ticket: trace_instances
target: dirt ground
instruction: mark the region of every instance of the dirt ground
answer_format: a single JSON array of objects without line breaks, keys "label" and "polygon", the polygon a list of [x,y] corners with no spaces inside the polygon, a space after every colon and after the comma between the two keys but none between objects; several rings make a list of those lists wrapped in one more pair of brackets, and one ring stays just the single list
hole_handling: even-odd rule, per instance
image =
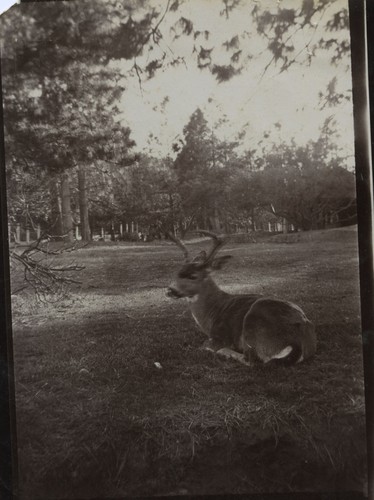
[{"label": "dirt ground", "polygon": [[[249,244],[228,243],[224,251],[235,256],[215,279],[226,291],[259,293],[295,301],[317,325],[318,351],[312,360],[290,368],[260,366],[249,368],[199,349],[204,341],[189,312],[187,302],[168,299],[165,292],[182,261],[181,250],[165,242],[140,245],[112,244],[94,244],[61,258],[85,265],[79,276],[82,284],[71,290],[70,296],[53,304],[41,304],[25,291],[13,297],[13,332],[19,465],[19,483],[21,498],[93,498],[151,495],[252,493],[306,491],[365,491],[365,423],[361,335],[360,330],[357,237],[355,231],[344,230],[295,241],[276,240]],[[207,241],[189,242],[192,253],[203,248]]]}]

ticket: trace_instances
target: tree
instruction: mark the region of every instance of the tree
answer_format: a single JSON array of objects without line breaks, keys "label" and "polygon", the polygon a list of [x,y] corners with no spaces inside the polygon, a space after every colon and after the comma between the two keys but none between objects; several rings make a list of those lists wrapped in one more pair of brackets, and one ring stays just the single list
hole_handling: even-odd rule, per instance
[{"label": "tree", "polygon": [[204,227],[211,226],[215,231],[220,231],[224,222],[224,214],[228,201],[228,190],[231,176],[238,166],[239,162],[235,152],[236,142],[220,141],[209,127],[201,110],[197,109],[192,115],[188,123],[183,130],[184,136],[183,146],[176,145],[178,152],[174,165],[177,181],[177,190],[180,200],[183,217],[189,219],[189,225],[196,221]]},{"label": "tree", "polygon": [[245,169],[237,174],[231,186],[230,193],[232,202],[229,206],[231,209],[231,215],[232,223],[248,230],[250,228],[253,232],[256,228],[256,211],[266,203],[264,199],[261,180],[261,176],[258,172],[254,172],[249,169]]},{"label": "tree", "polygon": [[178,194],[180,198],[181,208],[184,218],[188,217],[193,221],[199,216],[208,217],[207,211],[212,203],[212,196],[213,196],[210,171],[212,158],[212,151],[210,143],[210,132],[205,119],[201,110],[197,109],[190,118],[189,123],[183,128],[184,138],[184,143],[178,154],[174,163],[174,168],[176,173],[178,186],[177,185]]},{"label": "tree", "polygon": [[326,151],[323,155],[323,140],[309,142],[306,146],[286,145],[275,149],[267,156],[265,168],[261,171],[260,175],[264,200],[276,215],[285,218],[297,228],[304,230],[323,228],[330,218],[351,206],[355,204],[355,181],[354,174],[341,166],[342,159],[333,157],[326,161]]},{"label": "tree", "polygon": [[[88,240],[90,236],[88,224],[88,208],[86,178],[87,165],[95,159],[104,158],[108,161],[129,162],[128,150],[135,144],[129,137],[129,129],[120,125],[114,118],[118,113],[115,103],[123,90],[118,81],[118,71],[104,66],[101,60],[104,56],[100,46],[93,52],[88,51],[97,41],[91,37],[96,34],[101,41],[106,40],[102,26],[94,34],[88,30],[94,26],[94,20],[104,15],[103,2],[96,2],[100,8],[86,13],[72,5],[48,5],[42,12],[34,6],[25,8],[23,18],[15,9],[9,18],[19,20],[21,32],[32,44],[19,46],[8,21],[4,22],[7,34],[14,44],[9,47],[5,68],[6,106],[5,121],[7,125],[6,136],[13,145],[13,158],[20,160],[20,150],[26,161],[40,164],[40,168],[48,168],[50,175],[61,178],[61,222],[65,233],[72,239],[72,220],[70,204],[70,182],[74,170],[78,170],[78,182],[80,197],[79,207],[83,238]],[[56,180],[51,179],[51,194],[57,196]],[[28,124],[32,121],[34,127],[32,133],[28,136]],[[129,40],[134,44],[133,51],[138,51],[138,42]],[[47,58],[50,63],[47,67],[41,63]],[[114,3],[109,3],[106,9],[114,8]],[[59,203],[55,202],[53,211],[56,212]],[[152,19],[152,14],[146,14],[145,19]],[[142,23],[137,33],[142,33]],[[48,42],[48,37],[52,37],[53,43]],[[112,36],[118,36],[118,29]],[[144,22],[145,29],[149,22]],[[35,39],[39,40],[35,47]]]}]

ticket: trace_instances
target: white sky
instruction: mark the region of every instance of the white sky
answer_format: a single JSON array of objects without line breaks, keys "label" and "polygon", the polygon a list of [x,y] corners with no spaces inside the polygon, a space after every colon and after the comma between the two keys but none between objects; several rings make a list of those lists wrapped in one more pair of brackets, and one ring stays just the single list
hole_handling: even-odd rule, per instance
[{"label": "white sky", "polygon": [[19,3],[15,0],[0,0],[0,14],[4,13],[7,10],[13,5],[17,3]]},{"label": "white sky", "polygon": [[[272,64],[261,80],[263,70],[272,57],[264,42],[255,31],[250,13],[256,4],[254,0],[245,0],[241,6],[234,9],[228,20],[218,14],[223,4],[217,0],[189,0],[175,13],[169,12],[160,26],[164,39],[160,42],[169,55],[172,49],[174,57],[183,55],[186,63],[160,70],[154,78],[147,80],[144,74],[141,92],[137,76],[125,80],[126,91],[121,102],[122,120],[131,128],[138,150],[160,156],[171,154],[171,145],[187,123],[191,114],[200,106],[212,126],[226,113],[228,120],[227,127],[215,131],[224,138],[233,138],[243,130],[247,131],[241,147],[254,149],[265,132],[271,130],[272,134],[269,140],[290,140],[293,136],[299,144],[318,137],[319,129],[326,117],[333,115],[338,124],[340,136],[339,145],[347,155],[353,155],[353,125],[352,106],[349,102],[334,108],[319,109],[318,92],[325,91],[328,83],[334,76],[338,76],[338,89],[343,90],[351,89],[349,61],[345,61],[337,67],[330,64],[331,54],[326,51],[318,51],[310,66],[294,64],[286,73],[278,74],[280,69]],[[252,55],[241,74],[220,85],[214,76],[207,70],[197,68],[195,55],[191,54],[193,36],[181,36],[175,44],[170,37],[170,27],[183,15],[194,23],[194,29],[208,30],[212,33],[209,41],[197,39],[197,46],[214,47],[214,63],[228,64],[228,55],[221,43],[246,30],[248,35],[241,43],[244,57]],[[312,19],[316,26],[311,31],[295,33],[293,39],[297,54],[300,50],[299,59],[306,57],[306,43],[316,42],[323,36],[331,38],[342,34],[325,34],[324,25],[334,12],[347,7],[347,0],[335,0],[334,5],[321,17],[320,13]],[[277,0],[263,0],[257,3],[261,8],[270,7],[275,13],[277,9]],[[303,0],[280,0],[281,7],[298,8]],[[152,59],[152,54],[138,59],[139,66]],[[132,66],[133,61],[124,61],[121,66],[126,70]],[[275,137],[274,125],[278,121],[282,127]],[[170,99],[163,109],[160,105],[166,96]],[[150,133],[157,137],[158,143],[149,140]]]}]

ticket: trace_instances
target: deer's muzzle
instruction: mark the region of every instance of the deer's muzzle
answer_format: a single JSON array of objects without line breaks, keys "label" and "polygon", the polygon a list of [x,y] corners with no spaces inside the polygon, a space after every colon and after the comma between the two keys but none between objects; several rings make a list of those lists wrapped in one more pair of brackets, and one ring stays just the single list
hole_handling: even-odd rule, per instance
[{"label": "deer's muzzle", "polygon": [[184,297],[184,295],[180,293],[177,289],[173,287],[169,287],[166,294],[168,297],[175,298],[175,299]]}]

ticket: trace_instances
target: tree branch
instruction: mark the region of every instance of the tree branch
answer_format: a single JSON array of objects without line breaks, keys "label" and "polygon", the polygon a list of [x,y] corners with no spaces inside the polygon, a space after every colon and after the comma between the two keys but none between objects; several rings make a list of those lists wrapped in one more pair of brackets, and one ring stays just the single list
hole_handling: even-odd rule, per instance
[{"label": "tree branch", "polygon": [[[50,294],[59,298],[67,293],[67,286],[73,284],[80,284],[81,282],[73,278],[70,274],[83,270],[85,267],[74,263],[59,266],[53,265],[52,261],[48,262],[45,256],[55,256],[61,254],[66,251],[72,251],[71,247],[62,249],[58,251],[53,251],[40,246],[41,237],[28,247],[22,253],[18,254],[15,250],[10,253],[10,258],[23,266],[25,283],[32,287],[39,299],[46,301]],[[35,259],[35,255],[42,256],[39,260]],[[26,288],[22,286],[21,290]]]}]

